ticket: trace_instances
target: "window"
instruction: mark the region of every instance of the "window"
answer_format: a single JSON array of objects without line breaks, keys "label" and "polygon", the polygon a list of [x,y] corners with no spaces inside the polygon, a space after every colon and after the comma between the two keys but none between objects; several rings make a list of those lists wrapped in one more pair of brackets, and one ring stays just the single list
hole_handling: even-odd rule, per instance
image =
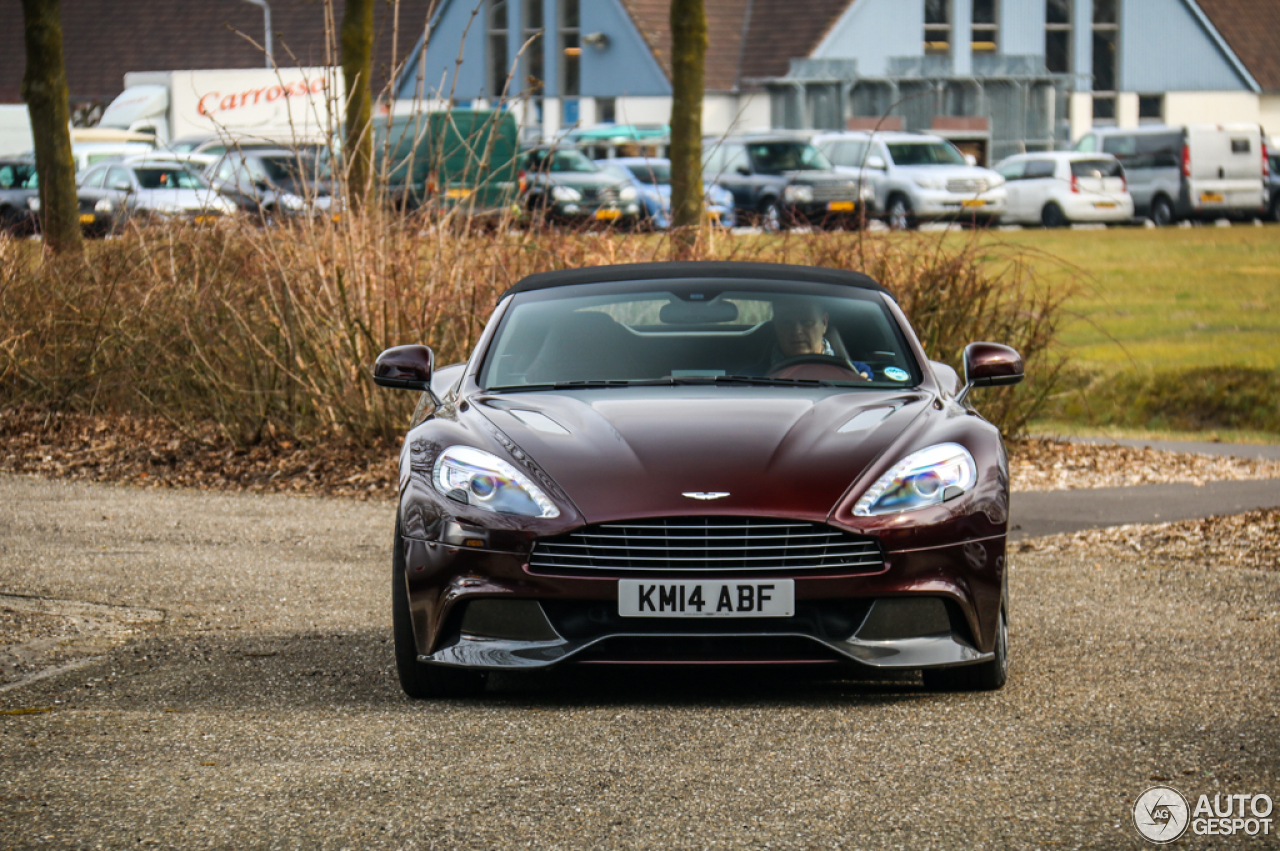
[{"label": "window", "polygon": [[580,71],[582,50],[580,40],[579,0],[560,0],[560,29],[559,33],[560,47],[560,86],[562,97],[577,97],[580,93]]},{"label": "window", "polygon": [[1055,160],[1041,159],[1027,161],[1024,179],[1028,180],[1049,178],[1053,177],[1056,169],[1056,164]]},{"label": "window", "polygon": [[529,44],[525,50],[525,82],[528,92],[535,97],[544,94],[544,47],[543,40],[544,24],[542,0],[525,0],[523,10],[523,19],[524,41]]},{"label": "window", "polygon": [[1122,176],[1123,172],[1120,162],[1113,160],[1096,159],[1098,160],[1076,160],[1071,163],[1071,174],[1078,178],[1105,178]]},{"label": "window", "polygon": [[1060,74],[1071,73],[1071,0],[1047,0],[1046,7],[1045,63],[1049,73]]},{"label": "window", "polygon": [[597,121],[601,123],[616,123],[616,98],[608,97],[610,98],[597,98],[596,103],[597,117]]},{"label": "window", "polygon": [[951,0],[925,0],[924,50],[926,54],[946,54],[950,53],[951,35]]},{"label": "window", "polygon": [[1093,116],[1095,123],[1114,123],[1116,116],[1115,94],[1118,88],[1118,0],[1094,0],[1092,26],[1092,66],[1094,101]]},{"label": "window", "polygon": [[974,53],[994,53],[998,47],[998,0],[972,0],[972,33],[971,48]]},{"label": "window", "polygon": [[488,7],[487,28],[487,57],[489,69],[487,87],[493,97],[500,97],[506,88],[509,71],[508,56],[508,11],[507,0],[490,0]]},{"label": "window", "polygon": [[1158,124],[1163,122],[1163,110],[1164,100],[1163,95],[1139,95],[1138,123]]},{"label": "window", "polygon": [[858,140],[828,142],[821,150],[836,165],[845,167],[858,168],[864,167],[868,145],[866,141]]},{"label": "window", "polygon": [[1026,164],[1026,160],[1016,160],[1000,165],[996,171],[1007,181],[1014,181],[1022,179],[1025,172]]}]

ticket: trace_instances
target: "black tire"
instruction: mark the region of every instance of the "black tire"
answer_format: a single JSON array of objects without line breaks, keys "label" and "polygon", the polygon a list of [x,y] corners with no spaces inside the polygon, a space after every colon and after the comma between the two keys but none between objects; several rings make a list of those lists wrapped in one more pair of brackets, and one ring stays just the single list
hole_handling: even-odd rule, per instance
[{"label": "black tire", "polygon": [[1043,208],[1041,216],[1041,222],[1044,227],[1050,229],[1054,229],[1064,227],[1067,223],[1067,219],[1061,207],[1054,203],[1050,202]]},{"label": "black tire", "polygon": [[890,197],[886,205],[886,222],[891,230],[913,230],[919,225],[913,214],[913,209],[909,200],[901,194]]},{"label": "black tire", "polygon": [[923,685],[928,689],[935,691],[991,691],[1001,689],[1007,681],[1008,671],[1008,635],[1007,616],[1002,607],[1000,618],[994,658],[987,662],[957,667],[922,670]]},{"label": "black tire", "polygon": [[1273,222],[1280,222],[1280,189],[1277,189],[1272,200],[1269,212],[1269,219]]},{"label": "black tire", "polygon": [[416,644],[409,606],[403,540],[397,518],[394,542],[392,581],[393,631],[395,662],[401,688],[408,697],[415,699],[426,699],[470,696],[482,691],[485,684],[484,674],[466,669],[427,665],[418,661]]},{"label": "black tire", "polygon": [[1153,199],[1149,216],[1150,220],[1156,225],[1162,227],[1174,224],[1176,220],[1176,215],[1172,202],[1165,196],[1161,195]]}]

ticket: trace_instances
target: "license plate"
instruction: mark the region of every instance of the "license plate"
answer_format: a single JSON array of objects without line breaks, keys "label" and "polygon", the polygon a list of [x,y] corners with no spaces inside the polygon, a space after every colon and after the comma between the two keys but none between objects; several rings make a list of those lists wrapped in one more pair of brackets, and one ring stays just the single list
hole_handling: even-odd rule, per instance
[{"label": "license plate", "polygon": [[1094,204],[1095,208],[1102,209],[1111,209],[1117,206],[1114,202],[1098,202]]},{"label": "license plate", "polygon": [[80,214],[79,219],[81,224],[90,224],[94,223],[95,219],[95,214]]},{"label": "license plate", "polygon": [[1223,194],[1214,192],[1203,192],[1200,196],[1201,203],[1224,203],[1225,199]]},{"label": "license plate", "polygon": [[972,199],[968,200],[965,200],[961,202],[962,207],[970,208],[986,206],[987,202],[981,199]]},{"label": "license plate", "polygon": [[794,581],[787,579],[758,581],[714,580],[689,581],[629,580],[619,580],[618,614],[624,617],[789,617],[794,615]]},{"label": "license plate", "polygon": [[217,221],[218,216],[214,215],[194,216],[194,224],[200,224],[211,223]]},{"label": "license plate", "polygon": [[451,188],[446,191],[446,196],[448,199],[463,200],[469,197],[472,193],[473,189],[461,188]]},{"label": "license plate", "polygon": [[853,212],[855,209],[855,204],[851,201],[835,201],[827,203],[827,210],[831,212]]},{"label": "license plate", "polygon": [[706,220],[717,223],[721,221],[721,213],[717,211],[706,211],[705,214]]},{"label": "license plate", "polygon": [[611,221],[620,218],[621,212],[617,210],[609,209],[600,209],[595,212],[594,217],[598,220],[606,220]]}]

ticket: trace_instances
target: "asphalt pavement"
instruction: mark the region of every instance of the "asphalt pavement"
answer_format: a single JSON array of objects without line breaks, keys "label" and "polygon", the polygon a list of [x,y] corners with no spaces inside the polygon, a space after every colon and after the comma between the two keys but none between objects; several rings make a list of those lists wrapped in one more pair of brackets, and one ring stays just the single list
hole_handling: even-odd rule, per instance
[{"label": "asphalt pavement", "polygon": [[[1000,693],[931,694],[912,676],[861,680],[845,671],[565,670],[555,675],[498,679],[477,699],[415,703],[401,696],[392,671],[388,582],[392,507],[387,503],[155,490],[0,476],[0,593],[20,598],[72,638],[56,672],[0,692],[0,848],[774,849],[1147,848],[1132,825],[1132,802],[1148,786],[1164,782],[1187,794],[1280,794],[1280,721],[1274,701],[1280,682],[1280,573],[1222,568],[1178,568],[1112,559],[1021,553],[1010,556],[1012,679]],[[1275,830],[1267,840],[1190,837],[1182,848],[1275,847]]]}]

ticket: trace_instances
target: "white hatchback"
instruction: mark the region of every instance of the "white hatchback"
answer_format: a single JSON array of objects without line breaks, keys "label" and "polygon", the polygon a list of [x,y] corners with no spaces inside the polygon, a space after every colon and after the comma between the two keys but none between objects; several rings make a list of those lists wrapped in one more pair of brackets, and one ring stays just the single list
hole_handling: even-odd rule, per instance
[{"label": "white hatchback", "polygon": [[1130,221],[1134,216],[1134,205],[1121,164],[1110,155],[1069,152],[1043,152],[1015,155],[1000,162],[995,169],[1005,178],[1007,195],[1006,209],[1002,218],[1005,222],[1039,224],[1051,228],[1078,222],[1116,223]]}]

